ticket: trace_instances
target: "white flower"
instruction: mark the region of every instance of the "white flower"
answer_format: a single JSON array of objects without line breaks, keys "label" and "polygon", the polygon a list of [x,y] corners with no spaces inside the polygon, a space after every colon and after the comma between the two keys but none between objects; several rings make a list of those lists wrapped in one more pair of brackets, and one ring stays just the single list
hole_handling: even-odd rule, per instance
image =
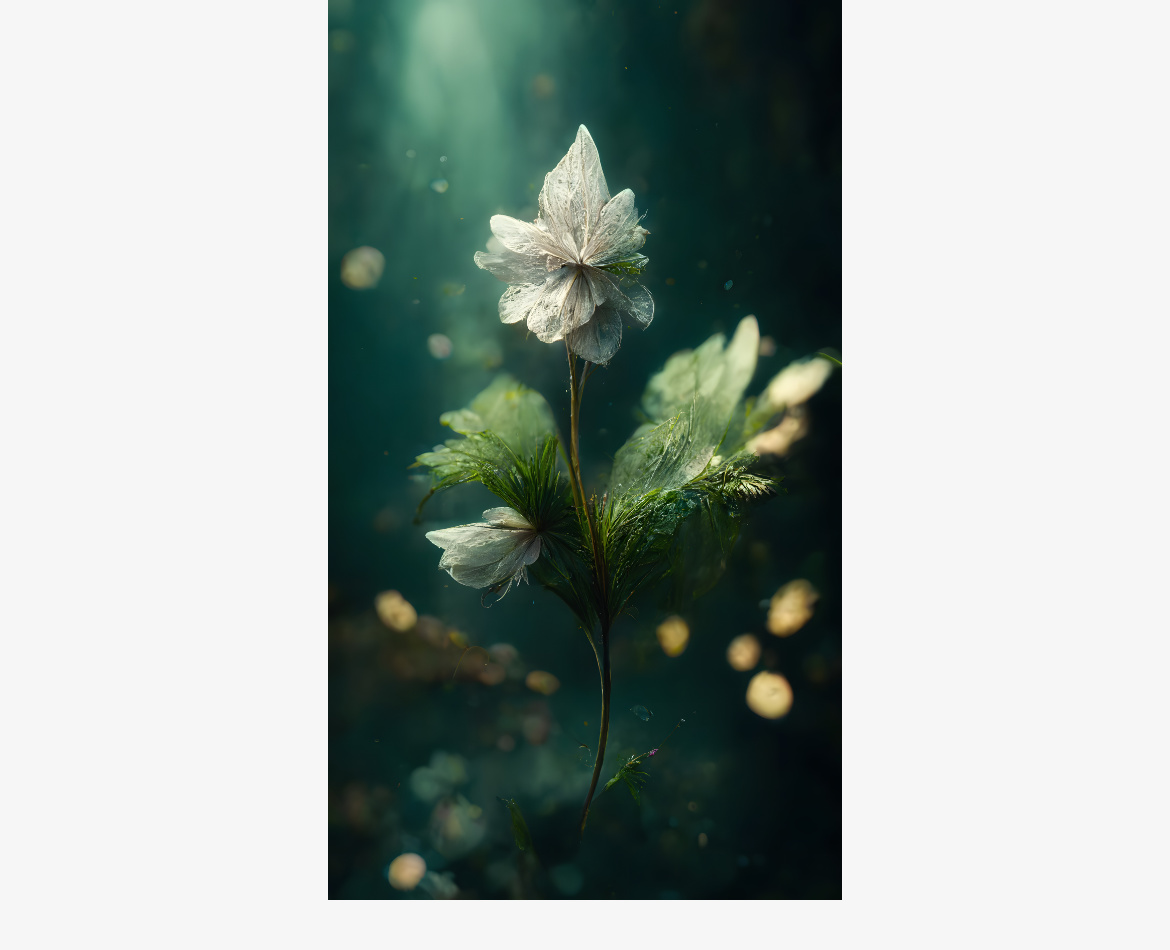
[{"label": "white flower", "polygon": [[500,319],[507,324],[527,320],[528,327],[543,343],[566,339],[572,352],[594,363],[607,363],[620,347],[623,317],[644,329],[653,319],[654,303],[649,291],[636,282],[621,288],[613,275],[602,268],[611,268],[621,273],[638,274],[647,259],[638,252],[649,232],[641,228],[632,190],[626,189],[611,199],[595,144],[584,124],[567,154],[546,177],[538,199],[539,215],[533,224],[502,215],[491,217],[490,228],[503,249],[475,253],[476,264],[510,285],[499,301]]},{"label": "white flower", "polygon": [[488,523],[469,524],[428,532],[426,538],[444,551],[439,563],[440,569],[446,570],[454,580],[466,586],[479,588],[504,586],[498,597],[503,597],[513,585],[522,580],[527,581],[527,566],[539,559],[541,548],[540,537],[527,520],[511,507],[498,507],[484,511],[483,516]]}]

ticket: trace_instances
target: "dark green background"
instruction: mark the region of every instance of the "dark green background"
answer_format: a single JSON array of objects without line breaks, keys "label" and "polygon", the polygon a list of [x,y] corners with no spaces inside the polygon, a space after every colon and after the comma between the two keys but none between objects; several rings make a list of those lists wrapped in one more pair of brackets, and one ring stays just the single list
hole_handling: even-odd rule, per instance
[{"label": "dark green background", "polygon": [[[579,898],[837,898],[841,891],[840,373],[810,403],[811,432],[782,463],[787,492],[754,510],[715,589],[682,611],[693,633],[685,654],[668,659],[653,638],[664,613],[651,598],[614,628],[614,715],[606,777],[621,750],[655,747],[680,716],[688,719],[652,763],[641,807],[620,787],[597,799],[579,852],[573,832],[589,771],[574,755],[578,739],[595,743],[599,693],[593,656],[567,608],[537,588],[523,587],[490,610],[436,567],[440,552],[423,537],[430,528],[477,520],[494,499],[480,488],[460,488],[431,500],[421,526],[411,520],[425,489],[409,462],[449,434],[437,422],[506,370],[543,393],[566,428],[565,351],[498,322],[497,301],[505,286],[473,265],[494,212],[533,219],[539,185],[585,123],[597,144],[611,193],[632,187],[648,228],[646,284],[657,301],[654,322],[645,332],[627,330],[622,349],[588,384],[580,440],[586,486],[597,486],[612,454],[637,424],[634,409],[647,379],[671,355],[754,313],[777,353],[761,357],[752,393],[791,360],[841,343],[840,10],[835,4],[703,2],[335,2],[329,11],[330,721],[329,897],[419,898],[390,889],[385,868],[403,850],[419,851],[433,870],[450,871],[465,897],[503,897],[492,871],[515,857],[502,797],[515,797],[529,820],[543,866],[528,893],[562,897],[546,869],[572,863],[583,880]],[[373,597],[388,587],[478,644],[512,643],[528,668],[552,671],[564,685],[546,701],[555,726],[548,743],[502,752],[493,744],[511,709],[539,699],[520,682],[432,684],[401,680],[379,658],[391,634],[372,618]],[[429,807],[411,796],[408,778],[437,748],[465,757],[470,781],[457,790],[485,811],[487,835],[470,855],[445,863],[429,844]],[[730,638],[753,631],[766,647],[761,666],[782,672],[794,686],[794,709],[780,721],[761,720],[743,702],[749,674],[733,671],[723,656]],[[813,621],[789,639],[767,634],[763,604],[783,582],[808,577],[821,594]],[[353,291],[339,280],[341,257],[362,244],[384,253],[386,269],[376,289]],[[427,337],[448,335],[455,349],[447,361],[429,355]],[[656,711],[649,724],[627,712],[636,703]],[[450,182],[445,194],[429,187],[437,177]],[[538,787],[536,772],[560,782]]]}]

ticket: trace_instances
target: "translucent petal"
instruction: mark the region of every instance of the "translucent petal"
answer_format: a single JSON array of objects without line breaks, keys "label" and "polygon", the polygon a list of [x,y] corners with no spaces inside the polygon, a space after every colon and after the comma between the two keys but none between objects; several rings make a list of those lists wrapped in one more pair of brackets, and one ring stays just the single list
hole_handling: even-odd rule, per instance
[{"label": "translucent petal", "polygon": [[611,200],[596,147],[586,127],[581,124],[573,145],[558,164],[546,177],[538,199],[541,216],[551,231],[570,238],[577,249],[584,248],[598,224],[602,208]]},{"label": "translucent petal", "polygon": [[596,307],[580,268],[564,267],[553,273],[546,282],[541,295],[528,315],[528,327],[543,342],[554,342],[562,338],[564,334],[588,321]]},{"label": "translucent petal", "polygon": [[488,509],[483,512],[483,517],[488,523],[514,529],[531,530],[532,526],[522,515],[513,508],[504,506]]},{"label": "translucent petal", "polygon": [[634,205],[634,193],[629,189],[625,189],[609,201],[602,210],[598,224],[583,252],[583,259],[591,263],[603,263],[623,259],[637,252],[644,244],[647,231],[639,226],[638,210]]},{"label": "translucent petal", "polygon": [[526,319],[543,292],[546,276],[542,276],[539,283],[523,284],[510,284],[500,299],[499,306],[500,319],[503,323],[512,324]]},{"label": "translucent petal", "polygon": [[568,334],[567,339],[570,349],[580,357],[591,362],[604,364],[614,357],[620,346],[622,333],[622,322],[618,312],[607,307],[599,307],[595,312],[593,318],[585,325]]},{"label": "translucent petal", "polygon": [[469,524],[428,532],[427,539],[445,550],[439,562],[440,568],[446,569],[454,565],[476,566],[498,562],[531,536],[531,532],[524,532],[482,524]]},{"label": "translucent petal", "polygon": [[624,288],[625,296],[630,303],[622,312],[629,320],[642,328],[648,327],[652,321],[655,308],[652,296],[648,290],[641,284],[635,283]]},{"label": "translucent petal", "polygon": [[520,221],[505,215],[494,215],[488,221],[494,235],[504,244],[505,248],[530,259],[532,263],[546,265],[547,270],[547,257],[565,258],[565,252],[547,231],[532,223]]},{"label": "translucent petal", "polygon": [[487,271],[500,280],[510,283],[523,283],[542,282],[547,276],[547,268],[544,257],[533,257],[504,248],[499,253],[476,252],[474,259],[477,266]]}]

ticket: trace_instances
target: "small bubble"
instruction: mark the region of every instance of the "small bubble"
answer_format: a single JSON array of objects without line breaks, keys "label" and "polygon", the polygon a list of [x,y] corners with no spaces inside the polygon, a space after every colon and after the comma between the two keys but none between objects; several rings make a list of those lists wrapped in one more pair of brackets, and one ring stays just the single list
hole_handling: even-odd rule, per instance
[{"label": "small bubble", "polygon": [[447,162],[447,156],[443,155],[441,156],[440,157],[440,162],[443,163]]},{"label": "small bubble", "polygon": [[445,334],[437,333],[429,336],[427,340],[427,347],[429,352],[435,359],[444,360],[450,357],[453,351],[453,343]]},{"label": "small bubble", "polygon": [[733,280],[730,279],[725,282],[724,287],[725,290],[730,290],[733,285]]},{"label": "small bubble", "polygon": [[417,153],[414,149],[408,149],[405,154],[407,158],[411,159],[415,158]]},{"label": "small bubble", "polygon": [[636,705],[629,710],[640,719],[644,721],[649,721],[653,716],[653,711],[642,705]]}]

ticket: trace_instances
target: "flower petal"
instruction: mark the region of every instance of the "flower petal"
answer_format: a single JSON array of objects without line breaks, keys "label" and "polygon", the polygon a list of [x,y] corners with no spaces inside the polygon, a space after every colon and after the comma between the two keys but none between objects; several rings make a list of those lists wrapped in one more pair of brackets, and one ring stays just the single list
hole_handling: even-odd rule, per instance
[{"label": "flower petal", "polygon": [[639,226],[639,215],[634,203],[634,193],[629,189],[625,189],[607,202],[601,212],[597,226],[583,252],[582,259],[592,264],[604,263],[625,259],[639,250],[645,244],[645,237],[649,232]]},{"label": "flower petal", "polygon": [[483,512],[483,517],[488,523],[514,529],[532,531],[532,526],[519,512],[512,508],[504,506],[488,509]]},{"label": "flower petal", "polygon": [[603,306],[596,309],[593,318],[585,325],[576,329],[567,335],[568,345],[573,352],[584,359],[596,363],[606,364],[616,353],[620,346],[622,333],[622,322],[618,311]]},{"label": "flower petal", "polygon": [[523,254],[504,248],[501,252],[494,253],[479,251],[473,256],[477,266],[487,271],[500,280],[510,283],[521,283],[544,282],[548,272],[544,257],[535,257]]},{"label": "flower petal", "polygon": [[565,267],[553,273],[545,283],[542,294],[528,315],[528,327],[543,342],[554,342],[561,339],[566,333],[588,322],[596,308],[587,281],[579,268]]},{"label": "flower petal", "polygon": [[547,267],[550,257],[563,261],[567,259],[564,251],[553,238],[548,231],[532,223],[526,222],[504,215],[495,215],[490,218],[489,223],[492,232],[504,245],[506,249],[528,258],[535,264],[543,264]]},{"label": "flower petal", "polygon": [[543,293],[547,277],[541,279],[540,283],[522,284],[511,284],[500,298],[499,305],[500,318],[503,323],[510,324],[525,320]]},{"label": "flower petal", "polygon": [[649,326],[653,319],[655,307],[652,295],[644,286],[638,283],[633,283],[622,288],[622,300],[610,303],[615,309],[619,309],[627,320],[643,329]]},{"label": "flower petal", "polygon": [[595,144],[586,127],[581,124],[573,145],[559,163],[546,177],[538,199],[541,216],[554,234],[558,234],[567,247],[569,237],[578,251],[588,243],[595,229],[603,207],[611,199]]}]

